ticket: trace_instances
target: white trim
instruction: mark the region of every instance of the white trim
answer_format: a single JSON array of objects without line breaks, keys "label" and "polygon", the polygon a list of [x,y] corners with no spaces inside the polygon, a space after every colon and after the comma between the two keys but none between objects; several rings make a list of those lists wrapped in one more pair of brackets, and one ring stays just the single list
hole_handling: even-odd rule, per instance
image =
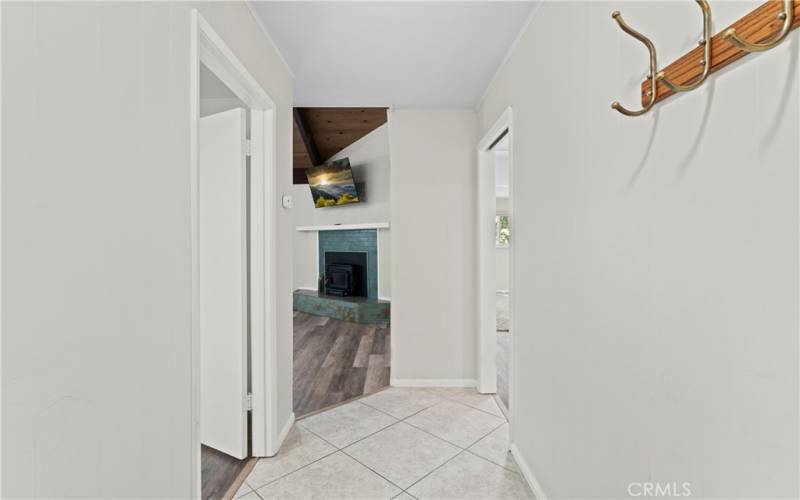
[{"label": "white trim", "polygon": [[492,77],[489,81],[474,108],[477,112],[486,98],[490,89],[497,79],[502,70],[510,59],[528,28],[538,13],[541,6],[546,0],[540,0],[534,7],[513,41],[508,48],[502,60]]},{"label": "white trim", "polygon": [[274,102],[220,37],[196,9],[192,9],[190,31],[190,165],[192,269],[191,368],[192,402],[191,408],[192,468],[192,497],[201,497],[200,461],[200,335],[199,328],[198,189],[199,71],[201,62],[213,72],[251,111],[251,141],[253,152],[251,159],[251,260],[250,277],[251,355],[250,362],[253,399],[252,422],[252,456],[266,456],[276,450],[280,442],[277,435],[277,375],[276,268],[276,243],[277,213],[275,206],[276,166],[276,118]]},{"label": "white trim", "polygon": [[386,302],[391,302],[391,297],[385,296],[383,296],[379,295],[378,298],[379,300],[388,301]]},{"label": "white trim", "polygon": [[296,78],[294,73],[266,27],[261,19],[259,14],[255,11],[252,5],[252,0],[245,0],[245,4],[254,20],[278,56],[278,57],[293,80]]},{"label": "white trim", "polygon": [[345,102],[341,102],[333,104],[326,100],[316,101],[318,100],[304,101],[300,100],[293,103],[293,107],[299,107],[303,108],[308,107],[344,108],[360,107],[369,108],[384,108],[391,109],[392,105],[381,101],[363,101],[355,99],[357,100]]},{"label": "white trim", "polygon": [[[508,214],[513,220],[514,154],[513,108],[508,107],[480,140],[477,147],[478,207],[478,267],[479,287],[478,320],[479,332],[477,342],[478,360],[478,390],[482,393],[497,393],[496,356],[496,279],[495,266],[496,250],[494,238],[495,231],[496,201],[494,194],[494,174],[483,171],[494,162],[493,153],[489,149],[501,134],[507,132],[509,155],[508,165],[509,177],[509,199]],[[511,334],[511,354],[509,358],[509,431],[513,442],[517,411],[515,403],[516,337],[513,333],[516,321],[514,257],[513,239],[508,246],[509,256],[509,285],[510,307],[509,330]]]},{"label": "white trim", "polygon": [[296,227],[296,231],[302,232],[303,231],[323,231],[346,230],[373,229],[388,229],[390,226],[388,222],[379,222],[375,223],[367,223],[345,224],[341,224],[318,226],[300,226]]},{"label": "white trim", "polygon": [[190,227],[191,249],[191,292],[190,347],[191,413],[190,417],[191,457],[191,498],[201,498],[201,466],[200,423],[200,347],[199,314],[199,221],[198,213],[199,187],[198,179],[199,175],[198,161],[199,153],[199,133],[200,101],[199,97],[200,75],[198,12],[194,8],[191,12],[190,31],[190,87],[189,91],[190,169]]},{"label": "white trim", "polygon": [[295,422],[295,414],[292,412],[289,416],[277,438],[276,442],[277,446],[275,447],[274,452],[270,457],[275,456],[279,451],[282,444],[285,440],[287,436]]},{"label": "white trim", "polygon": [[[402,108],[394,107],[392,111],[401,113],[406,112],[412,112],[416,113],[423,112],[432,112],[455,113],[475,113],[475,107],[453,108],[441,108],[431,107],[427,108],[423,107],[416,107]],[[421,1],[426,1],[424,0],[418,0]]]},{"label": "white trim", "polygon": [[533,474],[527,462],[524,458],[515,443],[510,445],[510,451],[516,462],[523,477],[528,483],[535,496],[536,500],[546,500],[546,496],[540,484]]},{"label": "white trim", "polygon": [[460,387],[473,388],[477,386],[477,381],[474,379],[390,379],[390,385],[394,387]]},{"label": "white trim", "polygon": [[[380,242],[380,238],[376,229],[376,267],[375,272],[377,275],[377,287],[376,294],[380,297],[381,287],[381,279],[383,274],[380,270],[381,259],[380,257],[381,253]],[[319,233],[316,234],[319,235]]]}]

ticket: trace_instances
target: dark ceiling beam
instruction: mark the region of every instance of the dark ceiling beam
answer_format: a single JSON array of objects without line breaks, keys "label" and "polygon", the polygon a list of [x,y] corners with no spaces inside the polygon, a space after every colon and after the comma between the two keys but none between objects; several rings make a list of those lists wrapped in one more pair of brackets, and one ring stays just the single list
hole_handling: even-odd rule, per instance
[{"label": "dark ceiling beam", "polygon": [[293,109],[295,123],[298,129],[301,138],[313,166],[317,166],[323,164],[313,139],[309,131],[301,110],[298,107]]}]

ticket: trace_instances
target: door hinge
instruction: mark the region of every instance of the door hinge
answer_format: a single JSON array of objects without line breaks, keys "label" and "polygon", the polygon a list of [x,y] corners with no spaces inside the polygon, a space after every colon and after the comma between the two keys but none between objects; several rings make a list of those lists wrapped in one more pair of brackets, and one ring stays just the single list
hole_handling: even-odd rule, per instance
[{"label": "door hinge", "polygon": [[252,411],[253,408],[252,403],[253,398],[252,397],[252,393],[250,393],[248,392],[246,397],[247,405],[247,411]]},{"label": "door hinge", "polygon": [[245,155],[249,157],[250,155],[251,157],[251,139],[250,141],[249,139],[245,141]]}]

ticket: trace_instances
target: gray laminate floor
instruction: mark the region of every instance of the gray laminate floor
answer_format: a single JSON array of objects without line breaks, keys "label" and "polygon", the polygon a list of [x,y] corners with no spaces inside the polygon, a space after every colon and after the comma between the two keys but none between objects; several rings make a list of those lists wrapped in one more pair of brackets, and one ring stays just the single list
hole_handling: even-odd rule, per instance
[{"label": "gray laminate floor", "polygon": [[204,500],[221,499],[225,494],[251,459],[247,458],[239,460],[205,445],[201,445],[201,495]]},{"label": "gray laminate floor", "polygon": [[379,327],[348,322],[296,312],[294,318],[294,411],[297,418],[308,414],[381,389],[389,385],[390,363],[390,327]]},{"label": "gray laminate floor", "polygon": [[535,498],[509,452],[508,423],[491,395],[481,395],[475,389],[457,388],[392,388],[297,421],[275,457],[260,459],[234,498],[260,499],[283,498],[321,499],[382,498],[471,498],[498,499]]}]

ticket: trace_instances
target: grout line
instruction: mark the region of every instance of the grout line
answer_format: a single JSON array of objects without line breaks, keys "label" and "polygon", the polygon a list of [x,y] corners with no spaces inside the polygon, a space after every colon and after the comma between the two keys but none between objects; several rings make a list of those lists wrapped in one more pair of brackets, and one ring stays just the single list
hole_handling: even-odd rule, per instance
[{"label": "grout line", "polygon": [[353,456],[348,453],[342,448],[341,452],[346,456],[350,458],[369,470],[389,483],[394,486],[401,490],[401,491],[398,495],[405,491],[403,488],[376,471]]},{"label": "grout line", "polygon": [[[466,448],[461,448],[461,451],[439,466],[435,468],[415,482],[406,489],[409,489],[423,480],[434,472],[464,453],[464,452],[468,452],[473,455],[475,454],[471,452]],[[471,445],[471,446],[489,435],[500,427],[500,425],[485,434]]]},{"label": "grout line", "polygon": [[465,450],[470,453],[470,454],[487,462],[502,468],[508,471],[516,474],[521,476],[520,472],[511,469],[507,467],[497,463],[472,451],[469,449]]},{"label": "grout line", "polygon": [[466,449],[461,449],[458,453],[449,459],[433,469],[421,477],[416,481],[409,486],[405,491],[406,491],[422,481],[436,471],[443,467],[449,463],[457,457],[466,452]]},{"label": "grout line", "polygon": [[[496,417],[498,416],[452,399],[448,397],[439,395],[431,391],[425,391],[441,399],[437,402],[405,417],[400,419],[380,409],[358,400],[350,401],[357,403],[386,415],[396,421],[371,433],[341,448],[327,440],[322,436],[298,422],[297,425],[335,449],[331,452],[290,472],[284,474],[258,487],[261,489],[285,477],[293,474],[311,465],[339,452],[352,459],[402,491],[398,495],[405,493],[415,498],[408,490],[421,481],[459,456],[466,452],[481,459],[511,472],[515,472],[476,454],[467,449],[508,423],[505,419],[499,424],[467,446],[463,447],[433,434],[406,421],[408,419],[445,401],[450,401]],[[459,451],[453,456],[424,475],[405,489],[396,484],[370,467],[360,461],[345,451],[345,449],[358,443],[395,425],[402,422],[435,438],[456,447]],[[256,488],[253,488],[245,477],[245,482],[258,497],[263,499]]]},{"label": "grout line", "polygon": [[395,418],[395,422],[381,428],[351,443],[347,444],[344,448],[340,448],[312,430],[304,426],[303,425],[303,429],[307,430],[327,443],[335,448],[339,451],[343,451],[344,449],[372,436],[390,427],[395,425],[401,421]]},{"label": "grout line", "polygon": [[[341,450],[335,448],[333,452],[328,453],[323,456],[316,459],[300,467],[289,472],[283,474],[278,477],[271,480],[261,486],[257,487],[260,489],[272,484],[283,478],[301,470],[332,455],[336,453]],[[250,489],[258,494],[257,489],[252,487],[249,482]],[[259,494],[258,497],[263,498]]]},{"label": "grout line", "polygon": [[443,401],[441,400],[436,402],[429,406],[427,406],[403,418],[399,418],[379,408],[371,406],[367,403],[361,401],[357,401],[360,403],[396,419],[401,422],[437,405]]},{"label": "grout line", "polygon": [[[522,473],[519,471],[510,469],[504,465],[499,464],[483,456],[479,455],[470,449],[466,449],[470,454],[488,462],[508,471],[518,475],[518,476],[522,476]],[[513,463],[518,463],[515,459]],[[512,452],[507,452],[510,454]]]},{"label": "grout line", "polygon": [[477,440],[473,442],[468,446],[464,449],[468,449],[476,444],[480,441],[487,437],[494,432],[507,423],[503,422],[495,427],[490,431]]}]

